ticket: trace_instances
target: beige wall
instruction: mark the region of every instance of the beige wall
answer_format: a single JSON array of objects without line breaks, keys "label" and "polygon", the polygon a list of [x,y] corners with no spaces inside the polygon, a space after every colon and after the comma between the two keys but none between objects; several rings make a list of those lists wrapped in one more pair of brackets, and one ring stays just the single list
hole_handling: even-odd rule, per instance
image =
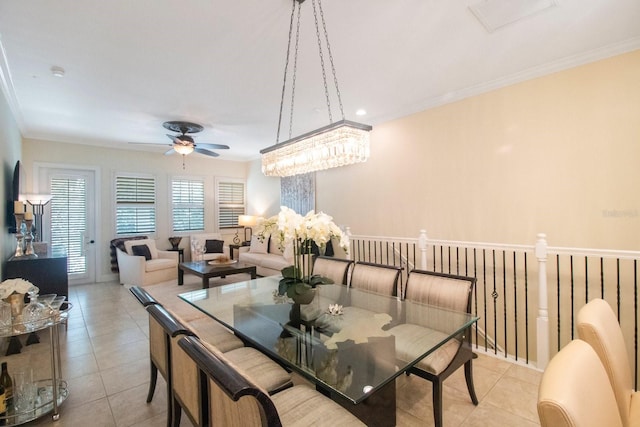
[{"label": "beige wall", "polygon": [[[157,232],[152,237],[158,240],[158,246],[162,248],[170,248],[167,238],[174,234],[182,235],[171,231],[171,213],[169,195],[170,178],[177,176],[193,176],[205,178],[205,225],[207,233],[216,231],[214,209],[215,177],[245,178],[247,174],[247,163],[226,161],[194,155],[188,156],[185,160],[185,167],[183,171],[181,158],[177,155],[165,156],[161,153],[123,150],[47,141],[25,139],[23,143],[23,161],[27,177],[26,192],[34,189],[34,173],[37,165],[51,165],[73,168],[92,168],[97,170],[98,186],[98,198],[97,202],[100,219],[96,241],[98,281],[112,280],[109,262],[109,241],[115,237],[113,190],[113,178],[117,172],[131,172],[152,174],[156,177],[157,207],[156,217],[157,223]],[[226,231],[229,242],[236,230]],[[189,244],[186,240],[180,245]]]},{"label": "beige wall", "polygon": [[0,200],[2,200],[2,207],[0,210],[0,223],[3,229],[0,240],[0,259],[2,262],[2,270],[4,278],[4,262],[13,255],[16,246],[15,235],[9,233],[9,226],[15,226],[15,222],[11,216],[13,211],[12,198],[12,193],[13,173],[16,163],[21,157],[21,139],[20,132],[11,112],[8,104],[2,92],[0,90],[0,152],[2,168],[2,172],[0,175]]},{"label": "beige wall", "polygon": [[547,233],[550,245],[640,250],[640,50],[525,82],[375,126],[371,138],[371,157],[367,163],[317,173],[317,209],[333,215],[338,223],[351,226],[354,234],[413,236],[423,227],[431,238],[456,240],[532,244],[538,231]]}]

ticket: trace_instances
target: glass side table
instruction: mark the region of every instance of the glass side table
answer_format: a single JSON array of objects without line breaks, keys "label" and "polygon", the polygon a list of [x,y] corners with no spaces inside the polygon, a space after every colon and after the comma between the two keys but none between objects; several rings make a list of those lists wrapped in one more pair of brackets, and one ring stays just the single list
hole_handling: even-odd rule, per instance
[{"label": "glass side table", "polygon": [[[57,314],[42,318],[40,322],[34,327],[28,327],[23,323],[13,323],[10,328],[0,329],[0,337],[5,338],[48,330],[49,334],[49,345],[51,369],[51,378],[32,381],[36,389],[35,399],[33,407],[19,412],[15,409],[15,405],[8,407],[5,416],[0,417],[0,424],[7,426],[15,426],[29,422],[51,413],[54,422],[60,418],[59,407],[67,398],[69,393],[66,381],[61,378],[61,366],[59,332],[59,325],[67,322],[69,306],[68,310],[62,310]],[[14,405],[16,397],[14,393]]]}]

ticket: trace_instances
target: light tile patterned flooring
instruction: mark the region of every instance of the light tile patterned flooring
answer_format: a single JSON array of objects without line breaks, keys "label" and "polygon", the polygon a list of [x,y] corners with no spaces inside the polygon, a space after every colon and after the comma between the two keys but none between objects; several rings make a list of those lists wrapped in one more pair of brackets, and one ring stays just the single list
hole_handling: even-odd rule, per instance
[{"label": "light tile patterned flooring", "polygon": [[[101,283],[71,287],[69,299],[75,307],[71,310],[67,332],[61,327],[61,343],[64,377],[68,382],[70,395],[60,409],[61,419],[54,423],[49,415],[29,425],[84,426],[98,427],[155,426],[166,426],[166,400],[165,383],[159,378],[154,399],[150,404],[145,403],[149,379],[148,332],[148,320],[146,312],[125,287],[115,283]],[[536,409],[537,390],[541,375],[537,371],[482,354],[474,363],[474,380],[480,404],[476,407],[471,403],[467,392],[462,369],[444,382],[444,426],[477,427],[481,426],[522,427],[539,425]],[[397,421],[399,426],[433,426],[430,382],[414,376],[401,376],[397,381]],[[39,379],[48,376],[48,336],[44,334],[41,344],[24,347],[21,354],[0,358],[9,362],[9,370],[20,364],[43,367],[35,372]],[[191,426],[183,415],[182,426]],[[0,350],[3,355],[7,346],[4,342]]]}]

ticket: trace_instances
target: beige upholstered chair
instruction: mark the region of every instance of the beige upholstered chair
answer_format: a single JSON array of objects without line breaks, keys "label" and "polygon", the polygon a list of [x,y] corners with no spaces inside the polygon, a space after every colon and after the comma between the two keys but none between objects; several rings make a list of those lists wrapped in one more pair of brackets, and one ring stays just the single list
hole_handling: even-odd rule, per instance
[{"label": "beige upholstered chair", "polygon": [[608,379],[607,374],[598,356],[590,345],[580,340],[574,340],[566,346],[552,358],[543,375],[540,385],[537,406],[541,427],[623,427],[617,407],[614,394]]},{"label": "beige upholstered chair", "polygon": [[[459,368],[464,365],[466,383],[471,400],[476,406],[478,402],[473,383],[472,361],[475,356],[471,350],[470,339],[470,330],[464,331],[465,336],[450,340],[418,363],[408,371],[432,382],[433,386],[433,403],[435,426],[442,426],[442,393],[444,380]],[[414,270],[410,273],[406,289],[406,300],[435,306],[446,309],[469,313],[471,308],[472,291],[475,284],[475,278],[418,270]],[[423,310],[414,310],[408,305],[406,323],[389,329],[396,338],[396,352],[399,360],[412,360],[425,345],[434,344],[445,338],[448,333],[446,320],[436,315],[430,315]]]},{"label": "beige upholstered chair", "polygon": [[402,270],[400,267],[364,262],[356,262],[353,268],[349,285],[350,287],[369,291],[391,296],[397,296],[397,288],[399,276]]},{"label": "beige upholstered chair", "polygon": [[640,393],[634,392],[632,382],[632,373],[622,332],[615,314],[607,302],[601,299],[594,299],[584,306],[579,312],[577,318],[577,329],[579,338],[591,345],[599,357],[606,371],[615,395],[623,425],[627,427],[640,425]]},{"label": "beige upholstered chair", "polygon": [[[226,345],[230,343],[228,338],[233,337],[241,346],[232,347],[224,356],[245,372],[254,381],[270,393],[274,393],[292,386],[290,374],[277,364],[254,348],[242,347],[242,343],[213,319],[207,318],[186,323],[182,322],[158,304],[146,307],[151,317],[162,330],[158,331],[154,328],[154,335],[164,333],[164,340],[168,343],[165,349],[165,358],[168,362],[168,367],[164,368],[169,389],[168,396],[171,408],[170,417],[173,421],[173,425],[179,426],[183,408],[194,425],[199,425],[204,418],[199,406],[197,389],[192,386],[198,382],[194,377],[197,369],[184,364],[184,358],[177,346],[177,335],[187,335],[194,336],[197,332],[206,339],[212,339],[211,343],[203,341],[210,351],[222,354],[217,345]],[[152,336],[152,326],[150,322],[150,341]],[[194,324],[199,325],[196,330],[191,329]],[[221,335],[227,334],[227,338],[223,338]]]},{"label": "beige upholstered chair", "polygon": [[148,293],[145,289],[138,286],[132,286],[129,290],[140,303],[145,307],[152,304],[159,304],[159,302]]},{"label": "beige upholstered chair", "polygon": [[126,252],[116,248],[116,253],[119,272],[120,283],[124,285],[133,285],[144,286],[177,279],[178,275],[178,252],[159,250],[156,248],[155,241],[150,239],[143,240],[131,240],[123,242]]},{"label": "beige upholstered chair", "polygon": [[347,285],[347,283],[349,270],[354,261],[346,259],[321,256],[317,256],[314,262],[312,275],[319,275],[331,279],[336,284],[340,284]]},{"label": "beige upholstered chair", "polygon": [[180,335],[193,334],[185,326],[175,321],[171,315],[161,306],[157,304],[151,304],[146,307],[149,317],[149,342],[151,369],[150,384],[147,399],[147,403],[152,401],[156,385],[158,372],[160,372],[167,384],[167,426],[171,427],[173,418],[172,391],[172,355],[170,349],[170,342],[172,338]]},{"label": "beige upholstered chair", "polygon": [[258,385],[250,380],[231,362],[226,358],[226,354],[214,353],[195,337],[185,337],[177,343],[197,365],[206,381],[206,388],[202,390],[201,397],[208,408],[210,425],[251,427],[258,426],[287,426],[291,425],[308,426],[360,426],[365,425],[339,405],[316,391],[304,385],[298,385],[270,396]]}]

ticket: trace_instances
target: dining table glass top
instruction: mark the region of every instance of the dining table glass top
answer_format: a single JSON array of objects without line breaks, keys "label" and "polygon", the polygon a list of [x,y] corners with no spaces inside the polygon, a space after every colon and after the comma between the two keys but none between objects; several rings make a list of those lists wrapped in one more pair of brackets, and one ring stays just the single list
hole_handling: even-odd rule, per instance
[{"label": "dining table glass top", "polygon": [[371,393],[385,385],[452,339],[461,340],[463,332],[478,319],[469,313],[453,311],[368,292],[340,285],[321,285],[315,288],[315,296],[311,304],[296,304],[290,299],[277,294],[280,276],[271,276],[217,287],[182,293],[179,297],[227,327],[259,350],[294,370],[319,386],[340,394],[355,403],[360,403]]}]

